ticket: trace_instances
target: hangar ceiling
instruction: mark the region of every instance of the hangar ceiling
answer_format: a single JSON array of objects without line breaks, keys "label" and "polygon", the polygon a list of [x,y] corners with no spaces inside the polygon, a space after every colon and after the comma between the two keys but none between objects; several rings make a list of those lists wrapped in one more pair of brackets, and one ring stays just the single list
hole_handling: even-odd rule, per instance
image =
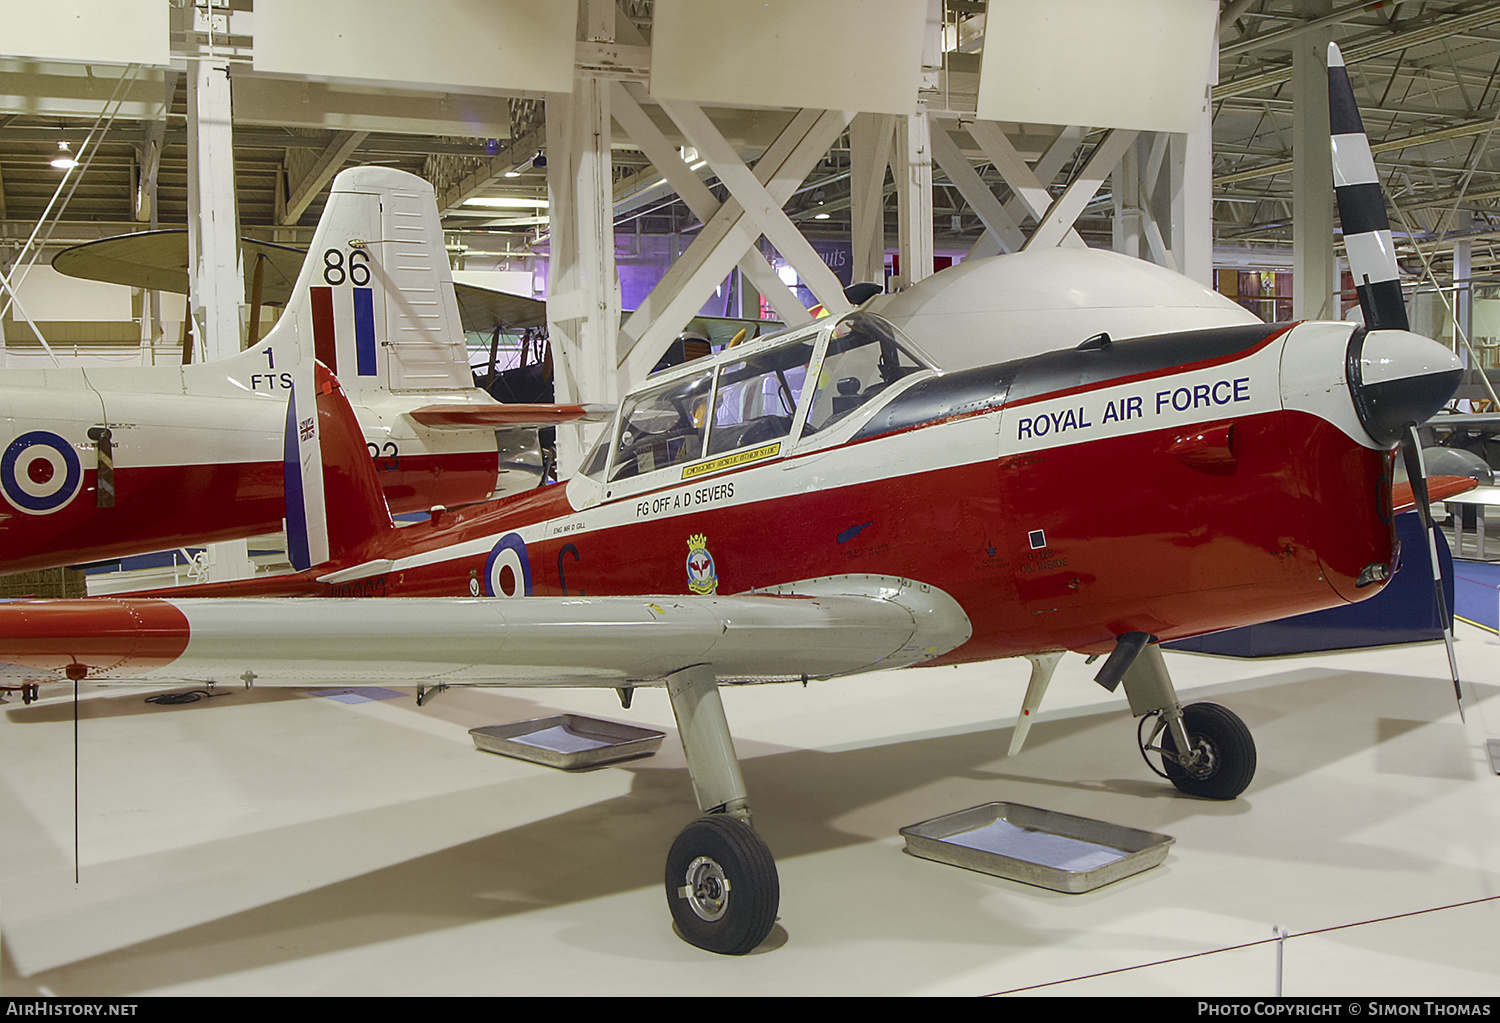
[{"label": "hangar ceiling", "polygon": [[[1291,45],[1307,32],[1328,30],[1345,51],[1386,188],[1410,229],[1442,266],[1457,235],[1472,239],[1476,276],[1500,273],[1500,73],[1500,3],[1465,0],[1221,0],[1219,84],[1213,89],[1213,227],[1217,261],[1266,266],[1289,265],[1292,221],[1292,150]],[[339,167],[366,162],[401,167],[435,183],[453,236],[474,249],[522,249],[544,231],[535,209],[464,206],[472,199],[544,200],[547,178],[532,160],[547,143],[540,95],[500,97],[506,123],[494,123],[485,136],[339,129],[236,122],[234,133],[235,174],[243,233],[277,241],[305,241],[321,209],[323,187]],[[156,221],[164,227],[186,223],[188,177],[185,75],[167,76],[172,95],[164,123],[119,117],[110,123],[50,235],[55,245],[148,227],[152,211],[136,209],[137,185],[159,139]],[[0,115],[0,229],[8,251],[29,235],[54,196],[61,173],[49,164],[65,141],[75,154],[96,125],[94,119],[28,112]],[[620,132],[614,154],[617,225],[657,234],[691,230],[697,221]],[[943,103],[962,110],[986,42],[1003,44],[1003,10],[986,0],[944,0],[949,50],[944,54]],[[789,202],[788,213],[812,237],[849,237],[849,157],[846,137],[823,159]],[[939,248],[969,249],[983,227],[940,171],[933,196]],[[752,157],[786,116],[772,110],[718,111],[723,132]],[[1107,188],[1090,205],[1077,227],[1091,244],[1109,245],[1112,204]],[[1023,154],[1035,158],[1058,129],[1015,125],[1007,130]],[[653,0],[620,0],[621,16],[648,42],[652,33]],[[1009,190],[994,169],[980,164],[981,175],[1004,200]],[[1090,151],[1085,145],[1052,186],[1058,192]],[[27,68],[12,68],[10,92],[27,79]],[[821,43],[810,47],[812,59],[830,59]],[[232,9],[252,11],[252,0],[233,0]]]}]

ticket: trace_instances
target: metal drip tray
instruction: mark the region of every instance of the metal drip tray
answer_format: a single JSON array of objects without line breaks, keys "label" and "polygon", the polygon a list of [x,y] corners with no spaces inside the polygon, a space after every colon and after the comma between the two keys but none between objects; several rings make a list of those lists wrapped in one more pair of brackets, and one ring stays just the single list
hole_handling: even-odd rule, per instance
[{"label": "metal drip tray", "polygon": [[574,770],[652,755],[659,749],[665,733],[615,722],[570,714],[564,714],[518,722],[480,727],[469,730],[477,749],[565,770]]},{"label": "metal drip tray", "polygon": [[913,855],[1067,893],[1083,893],[1148,869],[1164,861],[1173,837],[1014,803],[995,801],[900,829]]}]

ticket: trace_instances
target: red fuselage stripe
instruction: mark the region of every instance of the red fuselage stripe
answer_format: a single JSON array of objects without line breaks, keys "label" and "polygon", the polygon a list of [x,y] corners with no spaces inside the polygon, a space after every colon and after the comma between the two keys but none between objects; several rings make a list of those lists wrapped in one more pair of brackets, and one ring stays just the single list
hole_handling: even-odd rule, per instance
[{"label": "red fuselage stripe", "polygon": [[328,287],[313,287],[309,289],[313,316],[313,328],[316,358],[335,374],[338,372],[336,334],[332,294],[334,289]]}]

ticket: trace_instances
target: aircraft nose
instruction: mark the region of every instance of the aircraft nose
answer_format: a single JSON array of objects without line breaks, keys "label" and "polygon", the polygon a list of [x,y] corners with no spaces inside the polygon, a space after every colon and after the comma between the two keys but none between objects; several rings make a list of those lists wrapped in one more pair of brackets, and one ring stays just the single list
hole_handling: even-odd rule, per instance
[{"label": "aircraft nose", "polygon": [[1452,397],[1460,381],[1463,367],[1454,353],[1434,340],[1405,330],[1355,331],[1349,341],[1347,366],[1349,387],[1362,427],[1379,445],[1395,445],[1408,426],[1423,424]]}]

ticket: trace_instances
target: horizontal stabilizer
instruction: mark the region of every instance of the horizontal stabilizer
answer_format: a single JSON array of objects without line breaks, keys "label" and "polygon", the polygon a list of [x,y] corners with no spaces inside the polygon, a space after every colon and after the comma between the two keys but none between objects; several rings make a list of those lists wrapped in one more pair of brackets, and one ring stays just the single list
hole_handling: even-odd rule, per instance
[{"label": "horizontal stabilizer", "polygon": [[606,597],[308,599],[88,599],[0,602],[0,679],[58,681],[72,675],[104,681],[158,682],[253,679],[259,685],[314,686],[367,682],[411,686],[439,681],[450,684],[606,686],[657,681],[692,665],[711,665],[718,679],[768,681],[826,677],[924,662],[967,641],[970,623],[955,601],[939,590],[910,583],[873,588],[869,595],[684,597],[678,596]]},{"label": "horizontal stabilizer", "polygon": [[434,404],[413,410],[408,414],[418,423],[433,429],[470,429],[487,426],[502,428],[544,427],[573,422],[601,422],[609,419],[616,409],[613,405],[588,404],[500,403],[491,405],[471,404]]},{"label": "horizontal stabilizer", "polygon": [[[1465,476],[1429,476],[1426,480],[1431,502],[1437,502],[1464,493],[1475,488],[1479,484],[1473,478]],[[1410,481],[1394,484],[1392,494],[1393,514],[1411,510],[1416,507],[1416,502]]]}]

